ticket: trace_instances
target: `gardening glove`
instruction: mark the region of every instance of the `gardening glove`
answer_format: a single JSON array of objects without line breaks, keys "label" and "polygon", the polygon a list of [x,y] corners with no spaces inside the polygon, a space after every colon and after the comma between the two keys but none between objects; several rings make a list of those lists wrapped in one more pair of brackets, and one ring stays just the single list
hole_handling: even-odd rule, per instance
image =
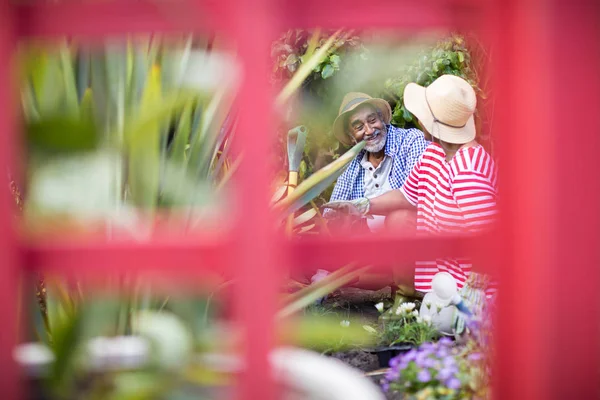
[{"label": "gardening glove", "polygon": [[337,213],[354,217],[362,218],[367,217],[370,207],[370,203],[369,198],[363,197],[358,199],[346,201],[342,200],[329,202],[323,205],[322,208],[328,208],[333,210]]}]

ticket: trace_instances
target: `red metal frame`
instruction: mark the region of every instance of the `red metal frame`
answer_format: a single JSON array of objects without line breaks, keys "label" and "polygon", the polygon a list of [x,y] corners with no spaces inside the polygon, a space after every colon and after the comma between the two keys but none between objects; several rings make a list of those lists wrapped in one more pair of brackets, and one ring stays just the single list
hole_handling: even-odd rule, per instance
[{"label": "red metal frame", "polygon": [[[14,172],[18,147],[15,76],[10,63],[17,42],[23,38],[70,35],[92,39],[128,33],[177,32],[224,30],[237,43],[245,75],[240,97],[239,145],[244,148],[246,168],[241,167],[237,184],[240,211],[233,236],[220,240],[156,241],[145,244],[72,243],[32,245],[18,244],[11,223],[12,199],[6,190],[0,201],[0,215],[4,228],[0,233],[3,274],[0,283],[0,315],[5,324],[0,337],[0,386],[6,399],[17,399],[21,393],[11,351],[17,342],[16,307],[20,271],[32,267],[64,274],[95,273],[111,268],[139,272],[151,269],[161,271],[178,264],[177,273],[195,275],[226,270],[236,274],[240,283],[234,299],[236,316],[245,328],[247,369],[241,378],[238,395],[245,400],[276,398],[267,360],[268,351],[274,344],[274,315],[281,265],[302,268],[313,263],[334,267],[355,259],[380,266],[425,254],[469,252],[485,262],[489,270],[499,271],[502,285],[499,307],[498,362],[494,375],[496,399],[596,398],[598,393],[598,297],[594,291],[600,281],[597,248],[600,237],[600,182],[596,160],[600,143],[598,114],[600,108],[599,55],[596,49],[598,7],[594,1],[491,0],[403,1],[397,0],[332,2],[311,0],[301,2],[260,0],[119,1],[87,2],[72,0],[16,6],[6,0],[0,2],[0,101],[0,161]],[[269,172],[265,163],[250,161],[262,159],[268,148],[268,132],[272,132],[271,95],[267,81],[269,42],[282,27],[398,27],[409,30],[429,28],[473,28],[494,51],[489,75],[493,77],[495,101],[492,133],[499,146],[502,186],[502,230],[490,240],[441,239],[434,241],[387,237],[356,241],[347,238],[290,243],[274,235],[268,204]],[[361,254],[358,249],[383,243],[384,252]]]}]

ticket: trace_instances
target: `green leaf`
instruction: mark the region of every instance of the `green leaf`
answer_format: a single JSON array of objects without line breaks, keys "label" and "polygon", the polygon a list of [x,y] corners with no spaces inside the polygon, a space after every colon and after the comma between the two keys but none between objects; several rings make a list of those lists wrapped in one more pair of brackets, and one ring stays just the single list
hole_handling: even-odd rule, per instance
[{"label": "green leaf", "polygon": [[186,147],[189,143],[191,130],[192,118],[193,103],[190,102],[183,110],[182,114],[180,115],[179,120],[173,141],[173,142],[169,151],[169,158],[173,161],[177,161],[183,163],[185,160],[185,151]]},{"label": "green leaf", "polygon": [[337,351],[349,347],[371,345],[374,341],[374,336],[367,333],[361,326],[360,320],[349,318],[350,325],[346,327],[340,326],[340,319],[333,316],[324,315],[322,316],[307,316],[300,318],[297,322],[286,324],[278,333],[279,339],[285,343],[293,343],[302,347],[306,347],[323,351],[331,349],[333,346]]},{"label": "green leaf", "polygon": [[341,60],[340,56],[336,54],[332,54],[329,58],[329,60],[332,66],[337,70],[339,69],[339,65]]},{"label": "green leaf", "polygon": [[276,204],[275,208],[282,211],[284,216],[294,212],[309,202],[316,197],[333,183],[346,167],[358,154],[362,150],[366,144],[364,141],[357,144],[336,160],[314,173],[300,184],[292,194]]},{"label": "green leaf", "polygon": [[66,42],[60,46],[60,58],[63,81],[65,93],[65,97],[66,109],[69,114],[76,114],[79,112],[78,95],[75,75],[73,61],[71,58],[71,51]]},{"label": "green leaf", "polygon": [[325,64],[321,72],[321,77],[324,79],[330,78],[333,74],[334,73],[334,69],[332,65],[330,64]]},{"label": "green leaf", "polygon": [[463,63],[465,61],[465,57],[463,52],[460,51],[456,54],[458,54],[458,59],[460,63]]},{"label": "green leaf", "polygon": [[295,92],[312,72],[323,60],[334,45],[335,42],[341,31],[337,31],[307,60],[300,66],[290,81],[285,86],[276,98],[276,104],[281,105],[287,101]]},{"label": "green leaf", "polygon": [[57,116],[29,122],[26,126],[28,143],[34,150],[46,153],[69,153],[95,150],[99,142],[99,133],[96,125],[90,119],[64,116]]},{"label": "green leaf", "polygon": [[313,218],[317,213],[317,211],[313,208],[311,208],[297,217],[293,219],[293,225],[295,226],[300,225],[307,222]]},{"label": "green leaf", "polygon": [[[148,121],[142,137],[126,129],[126,136],[128,140],[128,180],[129,192],[134,205],[145,208],[146,211],[152,212],[157,205],[160,179],[160,149],[161,121],[155,118]],[[161,103],[160,68],[154,67],[148,78],[140,106],[140,111],[144,113]]]},{"label": "green leaf", "polygon": [[304,179],[306,177],[307,169],[307,165],[304,159],[300,162],[299,169],[299,175],[301,179]]},{"label": "green leaf", "polygon": [[403,105],[401,109],[402,111],[402,116],[404,120],[408,122],[412,122],[413,120],[413,116]]},{"label": "green leaf", "polygon": [[82,322],[81,313],[74,313],[76,314],[65,318],[59,323],[53,324],[53,343],[52,348],[55,357],[55,361],[51,367],[49,383],[57,394],[66,394],[71,383],[74,377],[74,365],[73,360],[79,347],[78,345],[80,341],[81,337]]},{"label": "green leaf", "polygon": [[348,267],[344,267],[327,276],[321,280],[314,283],[304,288],[290,296],[293,300],[282,308],[277,315],[282,318],[293,314],[300,311],[314,302],[330,293],[347,284],[368,270],[368,267],[352,270]]}]

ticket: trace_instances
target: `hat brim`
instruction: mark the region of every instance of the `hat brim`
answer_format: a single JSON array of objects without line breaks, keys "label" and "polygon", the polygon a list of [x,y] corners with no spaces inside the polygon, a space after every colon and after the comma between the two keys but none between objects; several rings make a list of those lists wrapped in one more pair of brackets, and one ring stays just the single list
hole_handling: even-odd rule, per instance
[{"label": "hat brim", "polygon": [[429,134],[438,139],[445,142],[455,144],[465,144],[475,139],[476,133],[474,118],[472,114],[463,128],[454,128],[438,123],[434,123],[434,118],[427,104],[425,92],[426,88],[414,83],[409,83],[406,87],[404,93],[404,104],[406,109],[410,112],[418,119]]},{"label": "hat brim", "polygon": [[334,122],[333,127],[333,133],[338,140],[345,145],[349,146],[354,143],[351,137],[346,130],[345,122],[347,115],[363,104],[369,104],[373,106],[382,113],[384,123],[390,125],[392,113],[390,105],[386,100],[378,98],[372,98],[354,105],[337,117]]}]

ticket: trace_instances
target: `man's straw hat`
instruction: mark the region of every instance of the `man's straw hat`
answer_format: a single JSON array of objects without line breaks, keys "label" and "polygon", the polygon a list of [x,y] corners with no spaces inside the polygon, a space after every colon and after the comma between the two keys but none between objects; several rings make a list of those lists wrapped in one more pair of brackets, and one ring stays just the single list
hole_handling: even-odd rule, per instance
[{"label": "man's straw hat", "polygon": [[404,104],[407,110],[416,116],[427,131],[433,136],[447,143],[462,144],[472,141],[475,137],[476,133],[473,115],[475,111],[477,102],[475,91],[468,82],[461,78],[453,75],[443,75],[437,79],[426,88],[413,83],[407,85],[404,92]]},{"label": "man's straw hat", "polygon": [[388,102],[383,99],[377,98],[373,98],[365,93],[355,92],[350,92],[344,96],[339,111],[338,116],[334,122],[333,127],[333,132],[339,141],[346,145],[352,145],[353,141],[352,138],[347,131],[347,115],[358,107],[363,104],[370,104],[382,113],[384,123],[389,124],[391,120],[391,108]]}]

